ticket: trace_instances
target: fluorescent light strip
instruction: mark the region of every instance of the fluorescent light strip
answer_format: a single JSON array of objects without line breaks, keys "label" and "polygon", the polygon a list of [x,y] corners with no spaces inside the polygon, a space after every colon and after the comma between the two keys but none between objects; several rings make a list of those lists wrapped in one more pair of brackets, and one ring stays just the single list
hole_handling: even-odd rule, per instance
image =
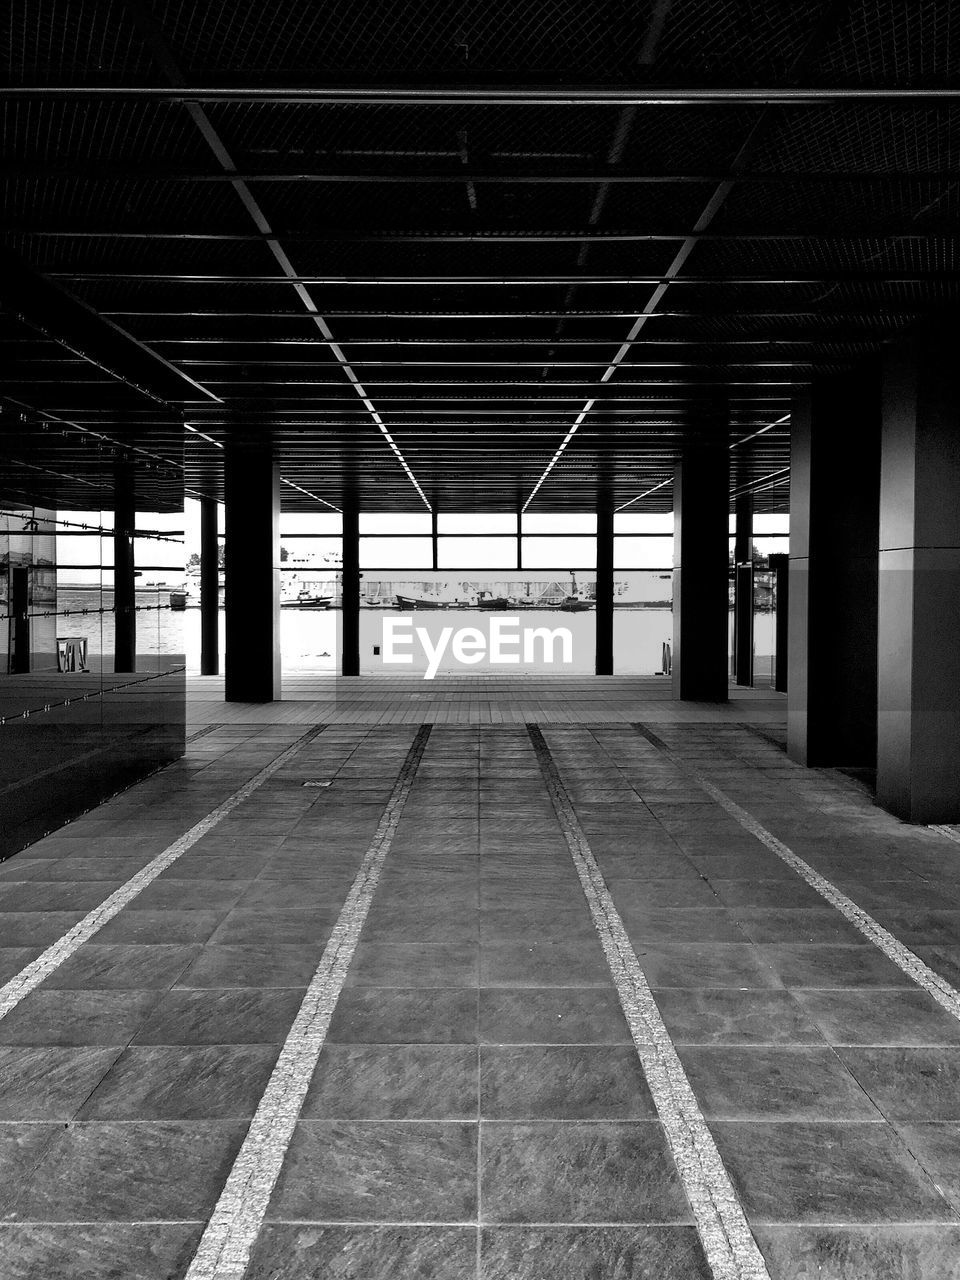
[{"label": "fluorescent light strip", "polygon": [[[778,426],[784,425],[790,421],[790,414],[785,414],[780,418],[746,437],[730,444],[729,448],[732,450],[768,432]],[[615,513],[623,510],[669,484],[673,480],[671,476],[648,489],[615,509]],[[731,495],[735,496],[746,491],[756,492],[756,488],[748,485]],[[784,480],[778,480],[766,487],[774,487],[774,484],[784,483]],[[776,472],[770,474],[780,476],[784,472]],[[756,483],[762,484],[762,480],[770,478],[766,476]]]},{"label": "fluorescent light strip", "polygon": [[786,424],[790,421],[791,416],[788,412],[775,421],[762,428],[750,435],[732,443],[729,447],[733,450],[754,439],[765,434],[776,427]]},{"label": "fluorescent light strip", "polygon": [[663,480],[615,509],[614,515],[653,493],[672,483],[673,475]]},{"label": "fluorescent light strip", "polygon": [[594,406],[595,402],[592,398],[586,404],[579,414],[556,451],[521,509],[521,514],[525,513],[539,490],[562,455],[567,446],[578,430],[587,415]]},{"label": "fluorescent light strip", "polygon": [[[320,496],[281,476],[281,483],[309,497],[320,504],[340,513],[340,509]],[[184,423],[185,429],[217,448],[224,450],[224,445],[191,425]]]}]

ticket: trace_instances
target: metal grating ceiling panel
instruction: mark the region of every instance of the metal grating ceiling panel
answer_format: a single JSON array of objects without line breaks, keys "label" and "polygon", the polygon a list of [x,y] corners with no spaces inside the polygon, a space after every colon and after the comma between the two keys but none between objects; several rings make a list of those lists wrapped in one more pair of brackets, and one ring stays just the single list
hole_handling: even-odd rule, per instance
[{"label": "metal grating ceiling panel", "polygon": [[[153,431],[174,450],[184,422],[191,426],[184,466],[192,489],[219,490],[223,435],[239,422],[275,434],[286,478],[333,504],[358,479],[369,508],[515,509],[535,492],[538,509],[592,507],[601,484],[626,503],[668,478],[685,431],[717,422],[735,441],[732,488],[756,486],[759,509],[783,508],[788,439],[782,420],[794,391],[819,373],[843,371],[910,327],[957,308],[960,108],[937,92],[960,87],[959,25],[948,0],[795,5],[686,0],[538,5],[349,0],[199,5],[180,0],[14,0],[0,36],[12,86],[41,86],[36,93],[0,89],[3,248],[0,405],[79,439]],[[257,101],[259,91],[355,84],[357,101]],[[584,86],[652,88],[643,105],[582,101]],[[750,103],[734,92],[799,85],[818,89],[803,102]],[[844,85],[910,90],[896,102],[844,97]],[[408,88],[412,102],[359,101],[388,82]],[[462,101],[462,94],[487,84],[512,101]],[[630,509],[669,508],[669,483]],[[204,88],[232,87],[235,101],[205,102]],[[446,86],[447,101],[416,100],[429,83]],[[311,510],[311,497],[287,486],[284,501]],[[681,101],[656,100],[661,86]]]}]

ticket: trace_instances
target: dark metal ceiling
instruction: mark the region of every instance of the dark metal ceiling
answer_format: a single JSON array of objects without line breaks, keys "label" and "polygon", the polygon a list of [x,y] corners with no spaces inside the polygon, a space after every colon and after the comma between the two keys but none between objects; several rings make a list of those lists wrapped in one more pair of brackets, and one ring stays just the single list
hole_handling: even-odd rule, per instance
[{"label": "dark metal ceiling", "polygon": [[63,505],[90,505],[78,481],[91,451],[128,441],[180,466],[177,425],[190,426],[184,466],[193,491],[218,493],[224,433],[240,422],[276,433],[289,509],[312,510],[358,484],[365,509],[587,509],[603,490],[634,511],[669,509],[676,449],[688,433],[730,432],[733,493],[754,489],[758,510],[784,510],[788,489],[788,415],[791,392],[818,372],[841,372],[920,320],[955,307],[960,286],[960,14],[947,0],[858,0],[800,5],[706,0],[643,0],[639,3],[367,0],[194,3],[158,0],[12,0],[2,33],[9,88],[0,90],[4,202],[0,385],[8,458],[56,473],[49,492]]}]

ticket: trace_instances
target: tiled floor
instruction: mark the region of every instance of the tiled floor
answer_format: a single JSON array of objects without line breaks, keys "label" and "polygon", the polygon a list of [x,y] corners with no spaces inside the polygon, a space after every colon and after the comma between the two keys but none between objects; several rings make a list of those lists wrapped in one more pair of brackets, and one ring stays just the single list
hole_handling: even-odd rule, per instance
[{"label": "tiled floor", "polygon": [[[442,724],[442,713],[409,718],[394,695],[380,724],[372,693],[328,725],[0,1018],[0,1278],[166,1280],[243,1274],[204,1266],[198,1249],[263,1098],[276,1086],[280,1048],[308,1067],[292,1138],[252,1158],[278,1171],[260,1214],[247,1220],[250,1280],[508,1280],[683,1280],[736,1273],[710,1270],[672,1120],[651,1084],[652,1047],[638,1043],[530,732],[517,718],[525,700],[509,690],[491,724],[495,695],[468,690],[464,703],[477,723]],[[659,714],[604,717],[588,686],[579,713],[553,689],[540,690],[542,735],[613,917],[620,921],[772,1280],[943,1280],[960,1275],[960,1022],[703,788],[705,778],[952,983],[960,983],[960,845],[887,817],[851,779],[793,766],[778,747],[783,705],[773,697],[740,698],[721,710],[661,703]],[[305,732],[310,701],[241,709],[192,740],[186,759],[0,865],[0,981],[5,983]],[[352,921],[363,924],[336,989],[330,1026],[299,1039],[288,1036],[309,985]],[[387,849],[360,917],[355,882],[378,842]],[[434,720],[421,759],[409,765],[420,724]]]}]

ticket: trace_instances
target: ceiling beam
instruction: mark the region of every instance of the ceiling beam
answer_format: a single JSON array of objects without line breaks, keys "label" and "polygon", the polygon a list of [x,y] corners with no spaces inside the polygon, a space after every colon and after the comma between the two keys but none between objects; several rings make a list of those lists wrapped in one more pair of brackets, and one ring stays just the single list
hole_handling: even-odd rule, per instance
[{"label": "ceiling beam", "polygon": [[[284,234],[284,243],[317,245],[327,243],[446,243],[497,244],[677,242],[687,239],[687,233],[681,231],[601,230],[595,229],[509,230],[473,228],[434,230],[425,229],[393,230],[365,229],[359,226],[337,228],[325,224],[321,232]],[[845,224],[838,230],[786,231],[745,231],[707,232],[697,237],[702,241],[737,244],[741,242],[842,243],[882,239],[911,240],[928,242],[932,239],[956,240],[958,234],[955,228],[942,231],[918,230],[914,222],[897,226],[864,226],[860,231]],[[0,224],[0,234],[27,236],[42,239],[111,240],[125,241],[263,243],[269,239],[267,234],[201,231],[176,231],[70,228],[46,228],[34,224]]]},{"label": "ceiling beam", "polygon": [[[673,259],[637,316],[628,334],[613,356],[600,381],[605,383],[612,379],[651,316],[656,314],[671,285],[679,280],[690,256],[696,249],[700,236],[707,231],[726,202],[738,172],[746,169],[750,151],[769,129],[773,117],[766,105],[750,123],[729,167],[735,177],[717,184],[688,235],[680,245]],[[809,33],[799,54],[792,62],[787,79],[795,81],[814,65],[820,50],[831,32],[850,8],[851,0],[826,0],[824,6],[816,13]],[[593,406],[593,400],[588,400],[549,461],[522,509],[526,509],[548,478]]]},{"label": "ceiling beam", "polygon": [[[231,177],[233,188],[256,231],[265,237],[265,243],[281,272],[280,279],[292,285],[300,302],[398,463],[428,509],[432,506],[407,461],[350,365],[302,278],[298,276],[259,203],[247,184],[236,177],[236,164],[204,108],[193,97],[175,99],[183,102],[191,119],[224,173]],[[125,0],[125,5],[140,35],[163,73],[173,86],[183,87],[184,76],[167,43],[159,23],[140,0]]]},{"label": "ceiling beam", "polygon": [[955,84],[903,86],[750,85],[576,85],[518,81],[511,84],[465,83],[458,77],[456,81],[426,85],[415,80],[385,84],[379,79],[327,77],[323,83],[279,85],[280,75],[271,75],[271,86],[237,83],[227,86],[198,82],[162,85],[111,84],[101,78],[96,84],[47,82],[0,86],[0,100],[145,100],[186,104],[242,103],[288,105],[328,104],[383,105],[486,105],[656,107],[679,107],[687,105],[789,107],[828,104],[891,103],[924,106],[960,102],[960,89]]},{"label": "ceiling beam", "polygon": [[160,404],[203,401],[221,403],[216,395],[117,324],[27,266],[6,250],[0,249],[0,306],[35,333],[59,346],[138,394]]},{"label": "ceiling beam", "polygon": [[156,160],[134,164],[10,162],[0,165],[0,177],[28,179],[76,178],[91,181],[167,181],[222,184],[235,182],[283,184],[288,183],[463,184],[467,181],[478,184],[562,185],[566,184],[687,185],[714,185],[731,180],[781,185],[799,182],[834,183],[878,182],[903,179],[939,183],[956,182],[956,170],[896,167],[879,169],[746,170],[735,174],[725,171],[691,172],[655,172],[604,165],[571,165],[555,159],[538,171],[527,160],[522,168],[486,167],[474,163],[459,170],[421,169],[415,165],[371,170],[369,166],[348,166],[337,160],[337,167],[329,169],[277,166],[264,171],[239,169],[232,173]]},{"label": "ceiling beam", "polygon": [[[778,275],[738,274],[687,275],[674,277],[669,274],[641,273],[636,274],[581,272],[514,275],[502,272],[490,274],[351,274],[317,273],[286,276],[289,283],[303,285],[338,285],[363,287],[516,286],[534,287],[573,284],[593,284],[611,286],[656,285],[664,288],[668,285],[783,285],[873,281],[896,282],[960,280],[960,271],[912,271],[898,270],[848,271],[830,270],[804,274],[797,272]],[[123,271],[74,270],[46,272],[47,279],[94,282],[125,281],[173,284],[230,285],[277,285],[277,277],[270,275],[241,275]]]}]

